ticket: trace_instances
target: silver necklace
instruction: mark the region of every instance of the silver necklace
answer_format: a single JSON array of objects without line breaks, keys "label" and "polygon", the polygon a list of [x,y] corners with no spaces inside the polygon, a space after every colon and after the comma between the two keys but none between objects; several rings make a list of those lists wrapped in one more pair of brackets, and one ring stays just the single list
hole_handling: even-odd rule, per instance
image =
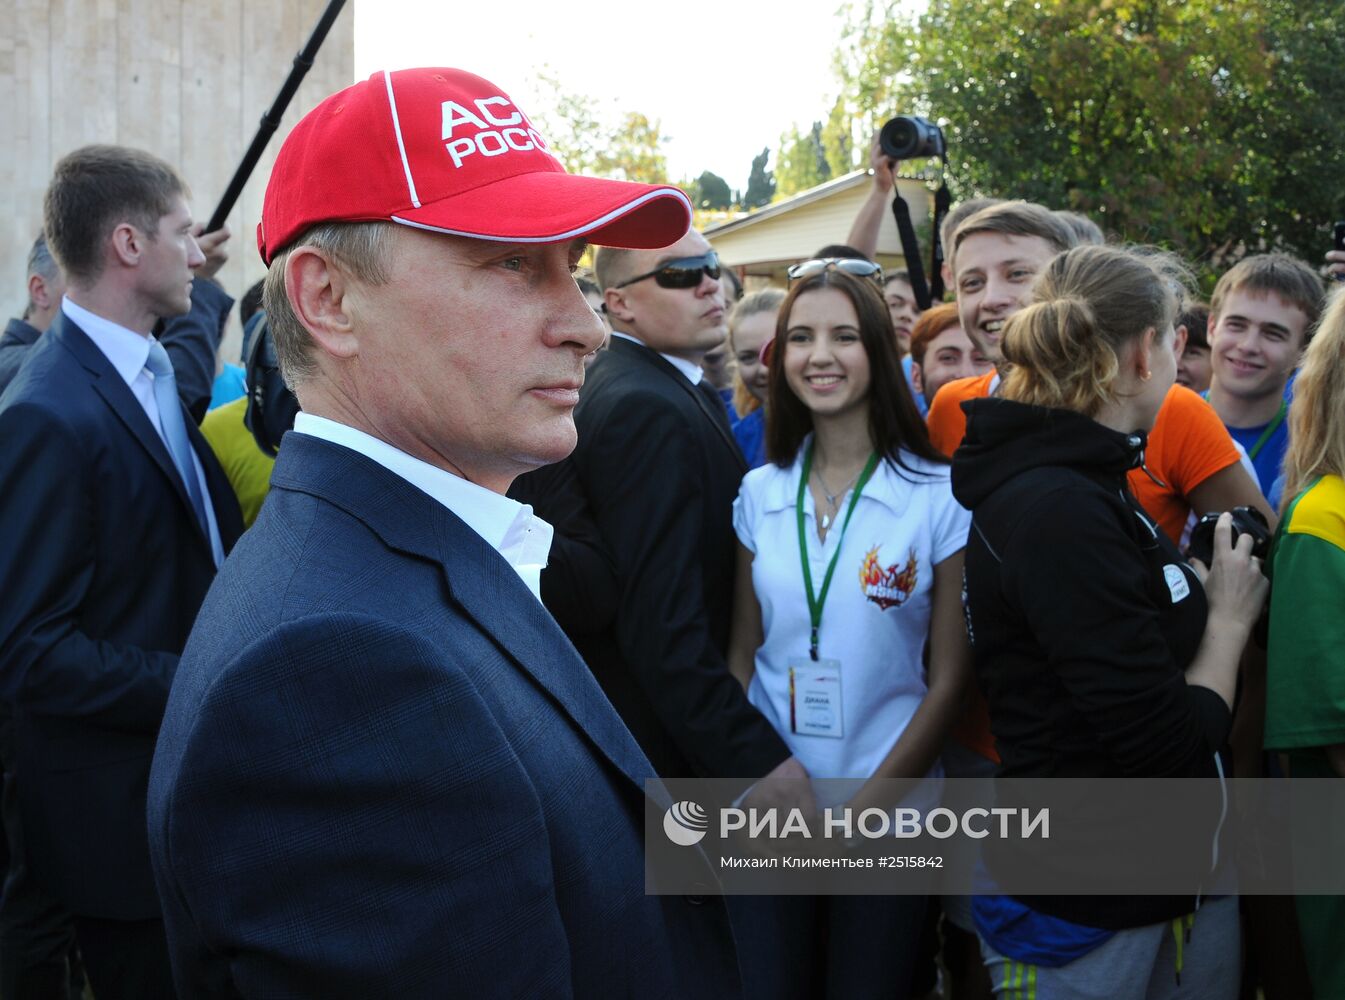
[{"label": "silver necklace", "polygon": [[839,501],[857,481],[862,472],[858,472],[839,490],[833,493],[829,489],[820,472],[815,468],[813,472],[830,509],[830,513],[822,515],[821,526],[823,530],[827,529],[837,514]]}]

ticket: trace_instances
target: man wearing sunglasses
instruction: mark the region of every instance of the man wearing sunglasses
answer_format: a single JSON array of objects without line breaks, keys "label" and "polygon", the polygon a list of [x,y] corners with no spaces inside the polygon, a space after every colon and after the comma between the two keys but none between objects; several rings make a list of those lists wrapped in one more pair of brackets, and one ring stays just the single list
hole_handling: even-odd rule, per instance
[{"label": "man wearing sunglasses", "polygon": [[746,467],[717,394],[703,378],[702,358],[726,338],[726,311],[718,258],[702,235],[694,231],[659,252],[599,248],[595,263],[613,333],[610,349],[592,367],[575,414],[579,443],[570,461],[615,563],[621,599],[613,625],[597,636],[581,637],[579,649],[660,775],[738,778],[746,785],[773,771],[790,757],[786,747],[729,674],[725,662],[734,571],[731,506]]}]

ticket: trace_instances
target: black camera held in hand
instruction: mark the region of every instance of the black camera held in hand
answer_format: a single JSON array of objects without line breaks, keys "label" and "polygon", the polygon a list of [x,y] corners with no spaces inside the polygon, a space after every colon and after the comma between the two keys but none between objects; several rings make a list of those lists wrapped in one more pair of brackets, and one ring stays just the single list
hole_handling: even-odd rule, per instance
[{"label": "black camera held in hand", "polygon": [[942,272],[944,253],[940,240],[940,228],[951,203],[945,176],[948,164],[946,141],[940,127],[927,119],[919,116],[901,115],[888,120],[879,131],[878,142],[883,155],[892,160],[905,160],[936,157],[941,161],[940,184],[935,196],[935,208],[932,221],[933,243],[931,254],[931,279],[927,282],[909,209],[899,191],[894,187],[892,208],[912,289],[921,311],[942,300],[944,292]]},{"label": "black camera held in hand", "polygon": [[903,160],[927,157],[943,157],[946,152],[946,143],[940,127],[927,119],[919,116],[897,116],[886,122],[880,131],[879,142],[884,155],[896,160]]},{"label": "black camera held in hand", "polygon": [[[1232,510],[1232,544],[1236,545],[1241,534],[1248,534],[1253,538],[1252,555],[1262,559],[1262,571],[1266,572],[1265,561],[1268,556],[1272,538],[1268,522],[1263,513],[1255,508],[1239,505]],[[1207,567],[1212,566],[1214,549],[1214,530],[1222,513],[1210,512],[1201,517],[1193,529],[1187,552],[1188,558],[1198,559]]]}]

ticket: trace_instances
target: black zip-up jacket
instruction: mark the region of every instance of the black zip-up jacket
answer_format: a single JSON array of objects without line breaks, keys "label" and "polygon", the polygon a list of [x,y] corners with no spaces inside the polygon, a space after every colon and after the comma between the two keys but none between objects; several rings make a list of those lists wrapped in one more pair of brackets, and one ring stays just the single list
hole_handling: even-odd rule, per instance
[{"label": "black zip-up jacket", "polygon": [[[969,418],[967,434],[953,461],[952,486],[956,498],[974,513],[965,559],[967,604],[978,678],[989,702],[991,724],[1005,777],[1212,777],[1231,722],[1228,706],[1211,689],[1188,686],[1182,673],[1196,655],[1205,627],[1208,606],[1199,580],[1127,490],[1126,472],[1142,463],[1144,434],[1121,434],[1077,413],[988,398],[963,404]],[[1091,926],[1113,928],[1141,926],[1191,911],[1191,897],[1022,897],[1033,908]],[[1094,797],[1077,805],[1091,827],[1112,808],[1103,782]],[[993,875],[996,865],[1028,862],[988,843],[987,860]]]}]

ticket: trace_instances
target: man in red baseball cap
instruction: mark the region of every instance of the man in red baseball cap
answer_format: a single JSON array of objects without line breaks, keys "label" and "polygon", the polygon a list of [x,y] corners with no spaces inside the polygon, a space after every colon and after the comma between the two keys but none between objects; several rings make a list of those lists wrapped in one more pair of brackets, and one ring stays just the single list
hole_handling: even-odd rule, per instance
[{"label": "man in red baseball cap", "polygon": [[264,300],[281,367],[303,410],[281,449],[261,515],[225,565],[201,612],[176,677],[150,775],[150,845],[180,995],[195,997],[295,995],[342,997],[738,996],[736,957],[722,904],[644,895],[643,786],[652,769],[537,595],[552,528],[503,494],[517,474],[564,458],[576,444],[572,415],[588,355],[605,333],[571,276],[586,241],[648,249],[675,243],[690,225],[690,203],[679,189],[567,175],[522,109],[491,83],[456,69],[386,71],[328,98],[298,124],[280,150],[267,191],[257,243],[269,267]]}]

